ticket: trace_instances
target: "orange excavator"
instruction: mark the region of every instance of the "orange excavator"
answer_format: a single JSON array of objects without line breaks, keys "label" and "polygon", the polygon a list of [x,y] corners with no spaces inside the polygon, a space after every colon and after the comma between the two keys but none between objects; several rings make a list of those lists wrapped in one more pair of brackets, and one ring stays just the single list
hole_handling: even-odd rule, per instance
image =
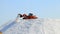
[{"label": "orange excavator", "polygon": [[22,14],[24,15],[19,14],[21,18],[22,16],[23,18],[24,19],[36,19],[38,18],[31,13],[28,14],[30,15]]}]

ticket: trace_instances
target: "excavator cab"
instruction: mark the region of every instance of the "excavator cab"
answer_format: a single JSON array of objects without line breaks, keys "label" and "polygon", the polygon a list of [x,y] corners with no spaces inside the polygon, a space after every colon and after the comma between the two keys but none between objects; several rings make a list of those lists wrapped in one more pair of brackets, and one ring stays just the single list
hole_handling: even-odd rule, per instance
[{"label": "excavator cab", "polygon": [[32,14],[34,13],[30,13],[27,15],[24,15],[26,16],[22,19],[37,19],[37,17]]}]

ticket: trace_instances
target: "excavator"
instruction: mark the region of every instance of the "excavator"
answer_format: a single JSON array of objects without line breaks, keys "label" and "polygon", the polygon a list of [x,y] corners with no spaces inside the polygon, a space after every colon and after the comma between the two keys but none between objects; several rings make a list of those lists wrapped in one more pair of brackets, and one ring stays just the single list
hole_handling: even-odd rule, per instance
[{"label": "excavator", "polygon": [[17,14],[21,17],[19,18],[24,17],[21,19],[36,19],[38,18],[31,13],[27,14],[29,15],[23,14],[24,15],[20,14]]}]

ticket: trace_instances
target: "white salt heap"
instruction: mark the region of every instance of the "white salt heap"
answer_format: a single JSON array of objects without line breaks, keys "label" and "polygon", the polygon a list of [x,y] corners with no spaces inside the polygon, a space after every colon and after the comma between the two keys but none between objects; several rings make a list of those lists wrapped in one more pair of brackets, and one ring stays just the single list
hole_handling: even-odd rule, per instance
[{"label": "white salt heap", "polygon": [[60,34],[60,25],[59,27],[60,23],[60,19],[34,19],[24,20],[20,19],[22,20],[19,20],[11,22],[8,24],[1,27],[0,30],[3,34]]}]

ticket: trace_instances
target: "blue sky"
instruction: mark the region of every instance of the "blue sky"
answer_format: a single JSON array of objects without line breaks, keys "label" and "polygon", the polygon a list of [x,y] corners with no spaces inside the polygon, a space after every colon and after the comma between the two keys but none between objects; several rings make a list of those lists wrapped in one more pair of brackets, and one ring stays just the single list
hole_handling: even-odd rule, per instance
[{"label": "blue sky", "polygon": [[0,0],[0,25],[1,25],[9,21],[10,20],[11,20],[15,19],[18,13],[22,13],[20,14],[26,13],[27,14],[31,12],[38,16],[40,18],[56,18],[60,19],[60,0]]}]

